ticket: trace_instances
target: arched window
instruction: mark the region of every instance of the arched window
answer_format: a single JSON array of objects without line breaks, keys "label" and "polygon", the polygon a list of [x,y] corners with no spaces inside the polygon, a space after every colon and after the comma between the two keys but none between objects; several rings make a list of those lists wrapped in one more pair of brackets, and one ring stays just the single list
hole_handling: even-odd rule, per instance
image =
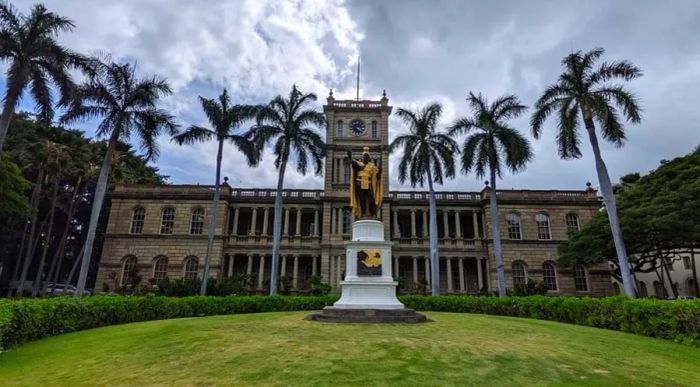
[{"label": "arched window", "polygon": [[557,280],[557,276],[556,269],[555,265],[551,262],[545,262],[542,267],[543,273],[543,281],[548,291],[558,291]]},{"label": "arched window", "polygon": [[640,281],[639,286],[640,296],[643,297],[648,297],[648,291],[646,283],[644,281]]},{"label": "arched window", "polygon": [[690,277],[686,279],[687,293],[690,296],[694,297],[698,297],[696,290],[694,278]]},{"label": "arched window", "polygon": [[154,259],[153,264],[153,278],[158,281],[167,278],[167,271],[168,261],[167,257],[163,256],[159,256]]},{"label": "arched window", "polygon": [[143,232],[143,228],[145,216],[145,209],[142,207],[138,207],[133,210],[130,231],[131,234],[140,234]]},{"label": "arched window", "polygon": [[551,236],[549,216],[544,213],[538,213],[535,218],[537,226],[538,234],[538,239],[543,240],[550,240]]},{"label": "arched window", "polygon": [[183,270],[183,277],[187,279],[193,279],[197,278],[198,272],[198,261],[197,257],[191,256],[184,259]]},{"label": "arched window", "polygon": [[507,226],[508,234],[509,239],[520,240],[521,238],[521,223],[520,216],[516,213],[509,213],[506,218],[507,222]]},{"label": "arched window", "polygon": [[587,292],[588,288],[587,273],[585,267],[579,264],[574,266],[574,274],[575,290],[581,292]]},{"label": "arched window", "polygon": [[204,221],[204,215],[205,211],[201,208],[197,208],[192,211],[190,234],[194,235],[198,235],[202,234]]},{"label": "arched window", "polygon": [[339,137],[343,137],[343,130],[344,132],[343,126],[343,122],[342,120],[338,120],[337,123],[337,131],[336,136]]},{"label": "arched window", "polygon": [[614,294],[620,294],[621,292],[619,284],[617,282],[613,282],[613,288]]},{"label": "arched window", "polygon": [[666,298],[667,296],[666,290],[664,285],[660,282],[658,281],[654,281],[653,284],[655,295],[656,296],[660,298]]},{"label": "arched window", "polygon": [[162,219],[161,223],[160,234],[172,234],[173,230],[175,214],[175,209],[171,207],[167,207],[162,210]]},{"label": "arched window", "polygon": [[523,284],[527,284],[527,268],[524,262],[520,261],[513,262],[512,272],[514,285]]},{"label": "arched window", "polygon": [[351,209],[347,207],[342,209],[342,230],[341,230],[343,234],[350,233],[351,221]]},{"label": "arched window", "polygon": [[371,137],[374,138],[378,138],[378,128],[377,121],[372,121],[371,128]]},{"label": "arched window", "polygon": [[566,215],[566,219],[567,231],[570,232],[575,232],[580,230],[580,223],[578,215],[573,213],[570,213]]},{"label": "arched window", "polygon": [[137,258],[132,255],[124,258],[122,264],[122,268],[120,280],[120,287],[131,283],[134,277],[137,262]]}]

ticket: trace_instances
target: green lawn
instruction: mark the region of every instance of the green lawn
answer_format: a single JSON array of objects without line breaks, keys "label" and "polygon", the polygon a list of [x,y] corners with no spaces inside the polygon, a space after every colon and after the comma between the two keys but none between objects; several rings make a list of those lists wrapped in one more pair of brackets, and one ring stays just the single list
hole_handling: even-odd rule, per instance
[{"label": "green lawn", "polygon": [[465,385],[472,384],[505,385],[557,384],[622,385],[700,385],[700,349],[630,334],[544,321],[467,314],[427,313],[436,322],[416,325],[366,325],[326,324],[302,320],[309,312],[236,315],[156,321],[109,327],[58,336],[27,344],[0,355],[0,384],[4,386],[19,385],[187,385],[200,384],[319,385]]}]

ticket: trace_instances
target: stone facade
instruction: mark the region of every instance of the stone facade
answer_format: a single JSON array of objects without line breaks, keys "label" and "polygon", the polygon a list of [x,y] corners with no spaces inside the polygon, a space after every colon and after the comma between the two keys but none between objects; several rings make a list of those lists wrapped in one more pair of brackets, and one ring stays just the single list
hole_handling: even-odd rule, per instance
[{"label": "stone facade", "polygon": [[[324,108],[328,123],[326,137],[328,143],[323,190],[285,190],[280,266],[281,276],[288,278],[294,291],[308,290],[308,278],[318,274],[337,291],[344,272],[345,241],[349,241],[353,219],[349,206],[347,150],[358,156],[364,146],[369,146],[372,156],[382,168],[385,197],[380,217],[384,224],[386,234],[394,242],[393,253],[394,272],[403,291],[421,291],[429,289],[428,208],[427,192],[388,191],[388,119],[392,109],[386,97],[378,101],[337,101],[330,95]],[[112,206],[96,284],[99,290],[104,282],[112,288],[120,283],[134,260],[140,276],[146,279],[166,276],[177,279],[196,268],[200,277],[204,262],[213,186],[170,185],[166,186],[117,186],[112,194]],[[577,269],[577,282],[572,268],[561,268],[556,265],[558,244],[567,238],[567,227],[585,224],[600,205],[594,190],[576,191],[498,190],[500,227],[508,288],[513,287],[515,265],[524,265],[524,278],[542,280],[546,278],[552,294],[607,295],[613,292],[607,265]],[[443,292],[470,294],[496,290],[488,187],[480,192],[437,192],[441,287]],[[224,184],[218,211],[215,241],[210,263],[210,276],[231,276],[241,273],[253,274],[258,289],[263,292],[269,285],[275,191],[271,189],[232,188]],[[519,236],[509,232],[507,217],[517,214],[520,219]],[[548,216],[548,233],[536,221],[543,215]]]}]

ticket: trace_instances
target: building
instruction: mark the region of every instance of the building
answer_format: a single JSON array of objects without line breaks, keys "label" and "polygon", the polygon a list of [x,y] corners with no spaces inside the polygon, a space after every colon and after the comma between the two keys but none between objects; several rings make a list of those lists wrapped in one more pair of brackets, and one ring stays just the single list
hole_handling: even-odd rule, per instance
[{"label": "building", "polygon": [[[292,289],[302,292],[307,289],[309,276],[319,275],[337,291],[344,269],[344,242],[350,238],[352,216],[349,206],[349,171],[347,152],[351,151],[358,156],[364,146],[369,146],[372,157],[388,173],[388,119],[392,109],[385,94],[381,100],[335,100],[331,92],[323,109],[327,117],[327,155],[323,190],[288,189],[284,191],[284,210],[280,265],[281,276],[291,278]],[[98,289],[105,283],[113,288],[123,282],[135,266],[142,278],[184,277],[201,276],[207,241],[207,228],[213,191],[210,186],[169,185],[165,186],[117,186],[111,194],[112,204],[96,285]],[[544,281],[552,294],[583,295],[607,295],[613,293],[608,266],[565,268],[557,266],[557,246],[566,239],[568,230],[577,229],[601,206],[595,192],[590,188],[579,191],[498,190],[499,214],[508,289],[531,278]],[[496,291],[496,276],[492,245],[488,187],[480,192],[437,192],[441,287],[443,292],[471,294]],[[263,291],[269,286],[275,189],[235,188],[224,185],[220,203],[210,270],[210,276],[231,276],[241,273],[255,274],[257,288]],[[403,291],[422,291],[429,288],[428,192],[389,191],[387,176],[383,179],[385,198],[381,212],[386,234],[394,241],[393,255],[394,269]]]},{"label": "building", "polygon": [[[660,265],[658,269],[647,273],[637,272],[635,274],[639,296],[644,297],[651,297],[666,298],[674,296],[672,285],[676,290],[680,297],[698,297],[696,290],[694,275],[692,270],[700,270],[700,255],[693,255],[687,252],[682,253],[678,252],[675,256],[668,259],[668,273]],[[620,294],[623,287],[621,282],[613,277],[613,288],[616,293]],[[693,258],[696,264],[693,267]],[[671,281],[667,278],[670,276]]]}]

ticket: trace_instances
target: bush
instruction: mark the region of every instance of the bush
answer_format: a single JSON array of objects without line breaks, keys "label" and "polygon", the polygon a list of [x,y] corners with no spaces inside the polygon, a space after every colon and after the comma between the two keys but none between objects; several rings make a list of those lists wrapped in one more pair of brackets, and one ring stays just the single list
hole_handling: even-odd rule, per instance
[{"label": "bush", "polygon": [[515,285],[513,294],[516,296],[545,295],[547,292],[547,288],[544,282],[530,279],[524,284],[517,284]]},{"label": "bush", "polygon": [[313,296],[324,296],[330,293],[332,288],[330,284],[322,282],[321,276],[313,276],[309,278],[310,289],[309,294]]},{"label": "bush", "polygon": [[[216,278],[209,278],[207,285],[207,296],[213,296],[248,295],[253,293],[253,276],[249,274],[238,274],[232,277]],[[185,278],[173,279],[166,278],[157,282],[156,294],[165,296],[176,297],[182,297],[199,295],[202,281],[198,278],[192,279],[183,279]]]}]

